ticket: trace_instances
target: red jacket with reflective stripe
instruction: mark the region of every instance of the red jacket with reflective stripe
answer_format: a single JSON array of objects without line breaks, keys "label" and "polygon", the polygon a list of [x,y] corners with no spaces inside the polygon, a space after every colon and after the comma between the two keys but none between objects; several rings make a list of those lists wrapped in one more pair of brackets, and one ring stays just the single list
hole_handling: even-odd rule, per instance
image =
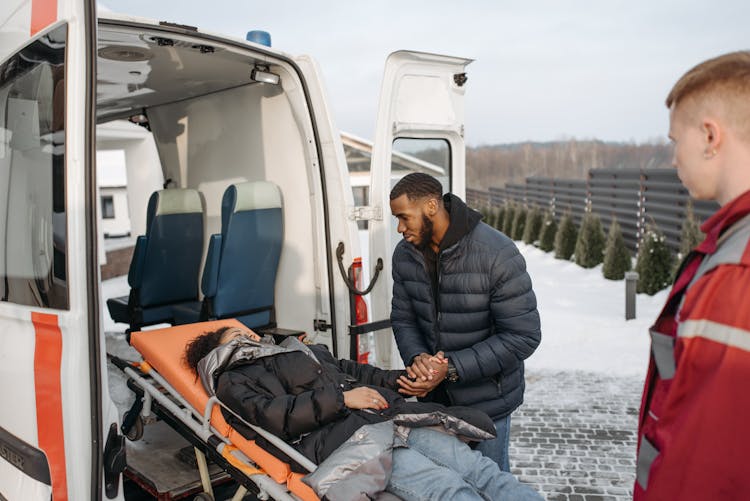
[{"label": "red jacket with reflective stripe", "polygon": [[[634,500],[721,500],[750,499],[750,245],[745,241],[738,262],[721,264],[703,275],[688,288],[676,316],[668,302],[654,326],[657,331],[675,337],[674,355],[676,370],[672,379],[661,380],[652,355],[644,390],[639,423],[639,451],[645,437],[659,452],[649,467],[646,489],[636,480]],[[716,253],[718,237],[750,212],[750,192],[746,192],[722,208],[701,226],[707,238],[695,249],[695,256],[685,265],[670,294],[676,301],[690,283],[704,257]]]}]

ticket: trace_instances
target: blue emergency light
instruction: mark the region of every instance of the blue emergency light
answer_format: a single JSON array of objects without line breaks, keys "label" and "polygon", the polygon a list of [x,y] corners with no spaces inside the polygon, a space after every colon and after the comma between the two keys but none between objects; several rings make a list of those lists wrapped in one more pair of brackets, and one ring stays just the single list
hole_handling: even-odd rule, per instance
[{"label": "blue emergency light", "polygon": [[247,31],[246,40],[251,42],[266,46],[271,47],[271,36],[268,32],[260,30],[253,30],[248,32]]}]

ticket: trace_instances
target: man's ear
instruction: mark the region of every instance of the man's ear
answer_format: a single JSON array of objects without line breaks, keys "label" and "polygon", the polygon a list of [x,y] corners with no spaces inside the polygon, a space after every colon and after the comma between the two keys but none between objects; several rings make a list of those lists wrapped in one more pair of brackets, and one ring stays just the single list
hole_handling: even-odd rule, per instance
[{"label": "man's ear", "polygon": [[439,208],[437,199],[433,198],[431,198],[427,200],[426,214],[430,217],[434,217],[437,213]]},{"label": "man's ear", "polygon": [[701,129],[703,133],[705,150],[704,154],[707,158],[711,158],[716,155],[723,142],[723,130],[721,125],[715,118],[704,118]]}]

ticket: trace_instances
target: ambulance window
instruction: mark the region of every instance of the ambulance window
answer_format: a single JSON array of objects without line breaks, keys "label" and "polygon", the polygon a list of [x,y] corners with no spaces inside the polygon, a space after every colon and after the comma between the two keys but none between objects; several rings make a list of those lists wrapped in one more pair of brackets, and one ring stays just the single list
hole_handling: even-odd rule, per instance
[{"label": "ambulance window", "polygon": [[0,298],[5,301],[26,305],[68,309],[66,255],[65,142],[64,118],[65,114],[65,58],[66,26],[61,26],[39,37],[0,65]]},{"label": "ambulance window", "polygon": [[115,217],[113,196],[101,196],[101,210],[103,219],[114,219]]},{"label": "ambulance window", "polygon": [[412,172],[423,172],[431,175],[439,180],[443,186],[443,191],[448,193],[451,189],[451,151],[449,141],[442,139],[433,139],[397,138],[392,143],[392,162],[391,166],[392,184],[396,183],[400,178]]}]

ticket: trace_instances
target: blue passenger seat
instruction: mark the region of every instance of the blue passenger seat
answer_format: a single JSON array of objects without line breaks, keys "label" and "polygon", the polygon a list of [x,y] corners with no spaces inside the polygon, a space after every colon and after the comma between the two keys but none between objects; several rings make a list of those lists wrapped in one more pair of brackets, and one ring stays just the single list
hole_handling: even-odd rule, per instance
[{"label": "blue passenger seat", "polygon": [[226,189],[222,201],[222,233],[210,236],[207,258],[202,279],[202,289],[204,298],[201,320],[232,318],[236,318],[250,328],[275,327],[274,290],[283,237],[282,204],[281,192],[275,184],[266,181],[235,183]]},{"label": "blue passenger seat", "polygon": [[107,305],[111,316],[116,322],[129,323],[131,332],[141,327],[161,323],[175,323],[174,307],[179,306],[199,310],[198,279],[203,251],[204,221],[204,200],[199,191],[192,189],[165,189],[153,193],[148,202],[146,235],[141,235],[137,239],[128,275],[128,282],[131,288],[130,295],[109,299]]}]

